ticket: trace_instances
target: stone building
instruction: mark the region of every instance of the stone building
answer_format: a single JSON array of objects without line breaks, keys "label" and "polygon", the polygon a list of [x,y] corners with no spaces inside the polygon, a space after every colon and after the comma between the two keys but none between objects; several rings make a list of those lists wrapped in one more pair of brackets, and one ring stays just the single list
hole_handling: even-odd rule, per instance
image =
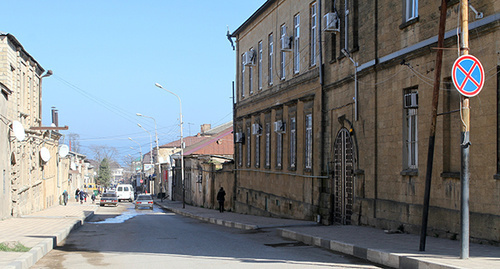
[{"label": "stone building", "polygon": [[[440,1],[410,0],[350,1],[319,0],[315,1],[269,0],[233,33],[237,46],[237,100],[235,107],[237,135],[235,149],[237,191],[235,209],[240,212],[296,218],[320,220],[323,224],[366,225],[418,233],[421,226],[431,114],[431,106],[435,67]],[[469,11],[470,53],[482,62],[485,72],[485,86],[478,96],[471,98],[470,199],[471,239],[500,242],[500,160],[500,131],[497,126],[500,118],[499,51],[500,2],[492,0],[479,0],[470,3],[474,8]],[[460,96],[451,82],[451,68],[459,53],[457,31],[459,0],[448,1],[444,54],[440,88],[436,138],[429,213],[429,234],[454,238],[460,233],[460,151],[461,137]]]},{"label": "stone building", "polygon": [[326,176],[323,170],[321,157],[323,148],[322,133],[322,92],[320,70],[320,42],[318,19],[320,15],[319,3],[315,1],[268,1],[237,29],[231,35],[236,38],[237,72],[237,86],[235,110],[235,138],[236,188],[235,211],[253,214],[306,219],[314,219],[318,213],[320,205],[321,182]]},{"label": "stone building", "polygon": [[2,198],[0,198],[1,218],[26,214],[49,207],[57,203],[59,197],[56,180],[56,160],[55,155],[58,149],[60,134],[39,128],[42,124],[41,113],[42,106],[41,101],[41,93],[42,77],[52,74],[48,72],[44,76],[44,70],[36,60],[27,52],[16,38],[11,34],[0,32],[0,83],[2,90],[2,99],[0,137],[2,147],[0,151],[0,168],[2,172]]}]

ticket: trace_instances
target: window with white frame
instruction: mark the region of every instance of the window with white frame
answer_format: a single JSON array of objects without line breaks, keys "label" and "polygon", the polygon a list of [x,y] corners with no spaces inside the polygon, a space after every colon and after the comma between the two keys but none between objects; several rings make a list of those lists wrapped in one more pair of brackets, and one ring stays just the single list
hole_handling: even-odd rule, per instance
[{"label": "window with white frame", "polygon": [[289,157],[290,155],[290,166],[291,168],[295,168],[296,166],[296,151],[297,149],[296,144],[297,140],[296,131],[296,119],[295,117],[291,117],[290,120],[290,138],[289,136],[290,142],[289,140],[290,145],[289,148],[290,152]]},{"label": "window with white frame", "polygon": [[261,40],[258,44],[258,89],[261,90],[262,90],[262,59],[263,53],[262,42]]},{"label": "window with white frame", "polygon": [[[281,80],[284,80],[286,77],[286,55],[285,51],[281,50],[280,53],[280,60],[281,58],[280,66],[280,70]],[[286,26],[287,25],[283,24],[280,29],[281,39],[280,39],[282,43],[281,46],[282,49],[284,46],[283,42],[285,42],[286,37],[287,39],[286,32]]]},{"label": "window with white frame", "polygon": [[405,17],[406,21],[408,21],[414,19],[418,17],[418,0],[403,0],[405,5]]},{"label": "window with white frame", "polygon": [[243,150],[242,143],[238,143],[238,166],[242,166],[243,156]]},{"label": "window with white frame", "polygon": [[260,135],[255,135],[255,167],[259,168],[260,166]]},{"label": "window with white frame", "polygon": [[273,84],[273,61],[274,47],[273,34],[271,33],[268,37],[268,84],[271,85]]},{"label": "window with white frame", "polygon": [[307,169],[311,169],[312,167],[312,150],[313,146],[312,119],[312,114],[307,114],[305,117],[305,168]]},{"label": "window with white frame", "polygon": [[247,164],[246,162],[247,167],[250,167],[251,165],[251,130],[250,126],[247,126],[246,135],[246,146],[247,154],[246,153],[247,160]]},{"label": "window with white frame", "polygon": [[404,96],[404,114],[405,118],[404,133],[404,155],[405,165],[404,169],[418,169],[418,93],[415,88],[411,90],[406,90]]},{"label": "window with white frame", "polygon": [[241,96],[244,97],[245,97],[245,54],[243,53],[241,57]]},{"label": "window with white frame", "polygon": [[[249,82],[248,86],[249,90],[249,94],[252,95],[253,93],[253,67],[251,63],[249,66],[248,74],[249,72]],[[252,49],[249,50],[252,51],[253,51],[253,47]]]},{"label": "window with white frame", "polygon": [[310,20],[311,18],[310,25],[310,65],[312,66],[316,65],[317,51],[317,4],[315,1],[310,7]]},{"label": "window with white frame", "polygon": [[294,73],[299,73],[300,69],[300,14],[298,14],[294,16],[294,49],[293,47],[294,55]]},{"label": "window with white frame", "polygon": [[271,156],[271,130],[270,123],[266,123],[265,128],[265,165],[268,169],[270,167],[271,163],[270,164]]},{"label": "window with white frame", "polygon": [[276,166],[279,168],[283,167],[282,166],[283,140],[283,136],[282,132],[277,132],[276,135]]}]

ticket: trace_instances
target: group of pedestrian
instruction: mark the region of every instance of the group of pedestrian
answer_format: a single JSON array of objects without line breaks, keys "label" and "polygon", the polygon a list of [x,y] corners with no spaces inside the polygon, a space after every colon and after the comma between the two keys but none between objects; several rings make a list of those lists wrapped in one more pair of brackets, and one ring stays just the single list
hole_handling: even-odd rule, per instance
[{"label": "group of pedestrian", "polygon": [[[82,203],[87,201],[88,193],[83,190],[81,190],[77,188],[77,190],[75,192],[75,196],[76,202],[80,201],[81,205]],[[94,203],[96,198],[94,193],[92,193],[91,198],[93,203]]]}]

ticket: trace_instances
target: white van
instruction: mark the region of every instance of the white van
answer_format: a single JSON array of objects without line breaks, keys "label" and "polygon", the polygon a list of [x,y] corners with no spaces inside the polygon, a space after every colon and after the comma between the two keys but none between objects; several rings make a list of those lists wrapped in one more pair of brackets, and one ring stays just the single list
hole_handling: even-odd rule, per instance
[{"label": "white van", "polygon": [[118,201],[125,200],[127,200],[131,202],[134,200],[134,190],[131,184],[118,184],[116,188],[116,192],[118,199]]}]

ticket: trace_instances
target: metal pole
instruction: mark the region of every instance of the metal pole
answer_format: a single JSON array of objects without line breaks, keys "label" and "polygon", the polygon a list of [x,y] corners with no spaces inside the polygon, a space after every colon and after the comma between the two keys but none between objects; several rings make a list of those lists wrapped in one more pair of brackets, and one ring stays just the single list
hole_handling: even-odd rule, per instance
[{"label": "metal pole", "polygon": [[158,83],[156,83],[155,86],[164,90],[172,94],[178,98],[180,109],[180,134],[181,146],[180,144],[181,150],[180,152],[181,156],[180,155],[181,163],[181,172],[182,190],[183,208],[185,208],[185,190],[184,169],[184,163],[183,156],[184,152],[183,150],[184,146],[183,137],[183,128],[182,107],[182,103],[180,97],[176,94],[164,88]]},{"label": "metal pole", "polygon": [[[141,145],[130,137],[128,139],[139,145],[140,151],[140,157],[141,167],[140,176],[140,180],[143,181],[143,169],[144,171],[143,167],[144,166],[143,164],[143,160],[142,149]],[[136,185],[137,187],[137,183],[136,181]],[[132,146],[131,148],[133,149]],[[142,183],[141,184],[142,186]]]},{"label": "metal pole", "polygon": [[[157,167],[158,171],[157,169],[159,179],[159,183],[162,184],[162,180],[163,180],[162,176],[161,165],[159,161],[159,145],[158,140],[157,127],[156,120],[152,117],[148,116],[138,113],[135,114],[138,116],[149,118],[153,120],[155,125],[155,133],[156,151],[156,158],[155,167]],[[160,191],[162,191],[161,189]]]},{"label": "metal pole", "polygon": [[[470,113],[469,98],[462,96],[462,101],[461,116],[463,121],[461,135],[462,142],[461,147],[461,256],[460,254],[461,259],[469,259],[469,180],[470,176],[469,165],[470,136],[469,137],[470,127]],[[461,0],[460,6],[461,16],[461,45],[460,50],[462,55],[468,55],[469,46],[468,7],[468,0]]]},{"label": "metal pole", "polygon": [[438,46],[436,58],[435,76],[432,101],[431,124],[428,148],[427,165],[423,210],[419,251],[425,251],[427,226],[428,224],[428,216],[430,197],[433,164],[433,160],[435,144],[436,123],[439,97],[439,90],[442,65],[442,60],[444,41],[444,35],[446,22],[447,0],[442,0],[439,28],[438,33]]},{"label": "metal pole", "polygon": [[[153,168],[153,152],[152,141],[152,137],[151,133],[142,126],[143,125],[137,124],[140,128],[147,132],[150,136],[150,167]],[[150,193],[153,194],[154,194],[154,185],[152,189],[150,181],[148,181],[148,185]]]}]

